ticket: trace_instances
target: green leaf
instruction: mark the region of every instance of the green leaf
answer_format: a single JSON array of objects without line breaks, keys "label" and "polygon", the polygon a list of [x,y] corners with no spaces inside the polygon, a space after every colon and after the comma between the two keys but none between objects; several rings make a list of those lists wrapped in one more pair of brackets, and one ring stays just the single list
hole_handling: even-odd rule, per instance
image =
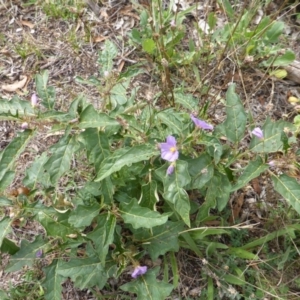
[{"label": "green leaf", "polygon": [[144,228],[150,228],[164,224],[167,222],[168,218],[172,213],[168,213],[160,214],[159,212],[153,211],[145,207],[139,206],[136,199],[132,199],[129,204],[121,203],[119,211],[125,223],[131,224],[135,229],[143,227]]},{"label": "green leaf", "polygon": [[12,219],[8,217],[4,217],[0,222],[0,247],[2,244],[3,240],[7,234],[11,232],[11,224],[13,220],[14,219]]},{"label": "green leaf", "polygon": [[13,99],[9,101],[1,99],[0,104],[0,115],[2,120],[5,119],[10,119],[12,120],[17,119],[17,120],[25,116],[29,117],[33,117],[37,115],[35,113],[30,103],[31,102],[20,100],[19,98],[15,97]]},{"label": "green leaf", "polygon": [[120,126],[120,124],[114,119],[103,113],[98,113],[92,105],[88,105],[83,111],[80,115],[80,119],[79,128],[83,129],[86,128],[94,128],[110,126]]},{"label": "green leaf", "polygon": [[155,40],[147,38],[149,39],[143,39],[142,44],[143,50],[150,54],[153,54],[156,48]]},{"label": "green leaf", "polygon": [[274,185],[275,190],[284,197],[287,202],[296,210],[299,215],[300,213],[300,185],[297,180],[284,174],[283,174],[279,176],[272,175],[272,178]]},{"label": "green leaf", "polygon": [[38,183],[41,183],[44,187],[48,187],[50,184],[49,174],[45,172],[44,168],[44,164],[46,163],[49,158],[46,152],[43,152],[41,156],[37,157],[30,167],[25,169],[26,174],[23,180],[23,184],[27,187],[34,190]]},{"label": "green leaf", "polygon": [[296,225],[290,225],[292,226],[287,226],[286,228],[270,233],[263,237],[262,238],[256,239],[252,242],[246,244],[239,248],[246,249],[250,249],[255,248],[259,246],[261,246],[270,241],[283,235],[288,235],[292,236],[296,235],[294,233],[295,229],[298,230],[300,229],[298,228],[294,228],[292,227]]},{"label": "green leaf", "polygon": [[129,86],[130,82],[130,79],[127,79],[127,80],[117,84],[111,89],[110,94],[110,98],[111,108],[112,110],[116,108],[116,107],[123,106],[127,103],[128,99],[127,94],[127,90]]},{"label": "green leaf", "polygon": [[135,42],[135,43],[139,44],[141,43],[141,39],[140,32],[137,30],[139,29],[133,28],[129,34],[129,35],[133,42]]},{"label": "green leaf", "polygon": [[[34,132],[30,130],[26,130],[23,132],[19,133],[17,137],[5,148],[1,154],[0,167],[0,180],[4,179],[4,176],[7,176],[8,171],[9,171],[14,168],[13,167],[16,160],[19,156],[24,150],[27,144],[33,136]],[[3,189],[7,187],[7,181],[6,184],[2,185],[1,188]],[[10,179],[13,176],[9,176]]]},{"label": "green leaf", "polygon": [[58,274],[66,278],[70,277],[76,287],[80,289],[85,289],[90,288],[96,286],[101,290],[107,282],[107,275],[104,269],[102,264],[97,257],[90,257],[88,258],[77,258],[71,259],[67,262],[61,262],[57,270],[57,274]]},{"label": "green leaf", "polygon": [[214,158],[214,163],[217,164],[219,162],[223,152],[223,147],[219,140],[215,137],[211,136],[205,134],[205,135],[202,136],[200,143],[206,145],[207,147],[207,152],[210,156]]},{"label": "green leaf", "polygon": [[47,70],[45,70],[41,75],[37,74],[36,77],[36,89],[39,97],[42,99],[41,104],[48,109],[53,109],[55,102],[55,91],[54,87],[47,87],[47,84],[49,75],[49,71]]},{"label": "green leaf", "polygon": [[101,72],[103,76],[104,72],[111,72],[113,68],[113,63],[114,57],[115,59],[118,54],[118,50],[114,43],[113,44],[110,40],[106,40],[105,42],[104,49],[101,53],[99,53],[98,63],[101,67]]},{"label": "green leaf", "polygon": [[273,43],[277,42],[278,38],[282,33],[285,25],[284,26],[284,22],[279,22],[277,21],[266,31],[266,35],[269,41],[269,42]]},{"label": "green leaf", "polygon": [[12,298],[8,297],[7,293],[4,291],[4,290],[0,290],[0,299],[5,300],[9,300]]},{"label": "green leaf", "polygon": [[208,203],[211,204],[211,207],[215,207],[217,205],[218,210],[221,211],[225,208],[228,202],[231,190],[231,185],[227,176],[217,171],[215,171],[213,178],[210,180],[205,198]]},{"label": "green leaf", "polygon": [[197,99],[190,94],[182,93],[174,93],[175,103],[178,103],[182,105],[182,106],[190,111],[193,111],[197,109],[199,104]]},{"label": "green leaf", "polygon": [[210,12],[208,15],[207,20],[209,26],[209,30],[211,31],[214,30],[215,27],[217,22],[217,18],[214,12]]},{"label": "green leaf", "polygon": [[61,140],[50,148],[52,154],[44,166],[45,170],[49,173],[51,184],[55,184],[64,173],[69,170],[71,161],[73,154],[78,148],[78,144],[75,137],[71,137],[73,136],[66,134]]},{"label": "green leaf", "polygon": [[98,203],[94,203],[94,204],[90,206],[84,205],[78,205],[75,210],[71,212],[68,220],[69,224],[73,225],[75,228],[79,228],[83,227],[88,226],[92,223],[93,219],[98,215],[101,208],[101,207]]},{"label": "green leaf", "polygon": [[261,157],[258,157],[255,161],[251,161],[247,166],[240,177],[238,179],[236,183],[232,188],[231,190],[232,192],[237,190],[243,187],[254,178],[258,177],[260,174],[269,168],[269,165],[263,163],[263,161]]},{"label": "green leaf", "polygon": [[105,133],[100,131],[96,128],[88,128],[80,135],[83,137],[85,146],[86,147],[87,155],[89,160],[95,167],[96,172],[100,172],[100,165],[104,158],[108,157],[110,152],[110,148],[108,139]]},{"label": "green leaf", "polygon": [[190,190],[191,189],[200,189],[213,177],[214,171],[214,166],[213,162],[211,158],[207,153],[203,153],[197,158],[188,160],[188,170],[192,179],[191,186]]},{"label": "green leaf", "polygon": [[133,293],[137,295],[136,300],[165,300],[170,294],[173,289],[173,285],[163,282],[157,281],[156,277],[157,277],[159,270],[158,266],[156,268],[149,270],[145,275],[137,277],[138,279],[123,285],[120,288],[124,291]]},{"label": "green leaf", "polygon": [[283,149],[282,133],[286,127],[288,129],[291,131],[295,130],[295,126],[292,124],[288,122],[286,122],[282,120],[274,122],[271,121],[268,117],[265,123],[262,128],[264,135],[264,139],[258,139],[257,137],[253,137],[250,143],[250,150],[254,152],[265,153],[270,153],[279,151]]},{"label": "green leaf", "polygon": [[168,126],[172,131],[172,133],[179,134],[181,134],[183,126],[183,124],[180,119],[178,115],[178,114],[175,113],[173,109],[169,109],[159,112],[157,115],[158,120],[159,120],[164,124]]},{"label": "green leaf", "polygon": [[246,282],[244,276],[229,274],[227,274],[223,276],[223,279],[227,282],[231,284],[238,285],[245,285]]},{"label": "green leaf", "polygon": [[113,173],[119,171],[123,167],[127,165],[131,165],[132,163],[136,163],[141,161],[148,160],[153,156],[158,154],[158,150],[155,149],[154,146],[147,144],[141,145],[130,147],[122,148],[115,151],[111,156],[107,158],[102,162],[100,166],[100,170],[95,181],[100,181],[107,177]]},{"label": "green leaf", "polygon": [[236,248],[230,247],[227,251],[227,252],[229,255],[233,255],[235,256],[243,259],[256,260],[258,259],[258,255],[241,248]]},{"label": "green leaf", "polygon": [[57,271],[58,271],[60,263],[60,261],[56,259],[54,260],[53,260],[51,264],[43,269],[43,270],[46,275],[46,277],[42,284],[42,285],[45,290],[45,300],[61,300],[62,287],[62,283],[64,279],[63,276],[59,275]]},{"label": "green leaf", "polygon": [[141,197],[139,201],[139,204],[140,206],[148,208],[152,210],[156,210],[156,204],[159,200],[159,197],[157,191],[157,182],[153,180],[142,186],[142,192]]},{"label": "green leaf", "polygon": [[[0,252],[3,253],[7,253],[11,255],[13,255],[17,252],[18,252],[20,248],[12,241],[6,238],[4,238],[2,242],[2,244],[0,248]],[[1,221],[0,223],[0,228],[1,226]]]},{"label": "green leaf", "polygon": [[105,179],[100,182],[100,186],[104,203],[109,205],[112,204],[113,200],[113,196],[115,191],[115,188],[110,177],[106,177]]},{"label": "green leaf", "polygon": [[59,237],[66,241],[67,235],[74,234],[76,231],[72,228],[68,222],[69,213],[59,213],[51,207],[47,207],[37,202],[38,203],[34,203],[32,207],[28,208],[29,212],[36,214],[35,219],[40,222],[40,224],[44,227],[46,231],[48,236]]},{"label": "green leaf", "polygon": [[116,218],[113,214],[107,213],[106,213],[97,217],[96,222],[97,225],[92,232],[87,235],[87,238],[91,239],[93,241],[97,254],[98,254],[102,264],[105,265],[105,260],[109,250],[109,246],[113,243],[116,224]]},{"label": "green leaf", "polygon": [[150,256],[153,261],[157,259],[159,255],[163,255],[169,251],[173,251],[177,252],[179,249],[179,245],[178,236],[180,232],[184,230],[184,223],[180,221],[174,222],[169,221],[165,224],[160,226],[153,227],[151,230],[143,228],[138,229],[133,231],[134,239],[142,243],[142,247],[148,252]]},{"label": "green leaf", "polygon": [[0,196],[0,207],[14,206],[13,205],[13,203],[10,199],[3,197]]},{"label": "green leaf", "polygon": [[235,84],[231,84],[228,89],[226,96],[226,119],[223,125],[225,130],[226,136],[228,140],[234,143],[238,143],[244,136],[247,119],[247,115],[246,114],[242,103],[239,97],[235,92]]},{"label": "green leaf", "polygon": [[283,54],[278,56],[272,64],[273,67],[282,66],[286,66],[290,64],[294,61],[296,57],[294,52],[290,50],[288,50]]},{"label": "green leaf", "polygon": [[231,20],[234,16],[234,11],[229,1],[230,0],[217,0],[217,1],[221,7],[225,9],[225,11]]},{"label": "green leaf", "polygon": [[187,192],[182,188],[189,184],[191,180],[190,176],[188,172],[188,165],[186,161],[177,160],[176,163],[175,169],[172,175],[166,175],[167,164],[165,165],[155,171],[155,172],[162,180],[164,184],[164,192],[163,196],[169,203],[173,210],[177,212],[188,226],[190,226],[190,201]]},{"label": "green leaf", "polygon": [[15,172],[13,171],[7,171],[6,173],[0,181],[0,191],[4,190],[11,184],[12,184],[13,181],[15,177]]},{"label": "green leaf", "polygon": [[214,288],[213,281],[211,277],[208,277],[208,281],[207,294],[207,300],[213,300],[214,298]]},{"label": "green leaf", "polygon": [[7,267],[6,272],[12,272],[21,270],[23,266],[27,266],[32,267],[33,263],[36,258],[36,254],[38,250],[39,250],[43,247],[45,242],[44,243],[43,237],[40,235],[36,237],[36,239],[31,243],[26,240],[22,240],[21,243],[20,250],[14,255],[10,258],[10,262],[8,266]]}]

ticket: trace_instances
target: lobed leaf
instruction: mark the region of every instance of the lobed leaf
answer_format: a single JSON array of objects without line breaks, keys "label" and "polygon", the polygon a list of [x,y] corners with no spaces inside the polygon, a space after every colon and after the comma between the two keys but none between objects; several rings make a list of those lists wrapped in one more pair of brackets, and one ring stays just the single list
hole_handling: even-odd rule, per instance
[{"label": "lobed leaf", "polygon": [[[10,172],[10,176],[8,176],[10,170],[13,169],[13,166],[16,160],[19,156],[24,150],[27,144],[33,136],[34,135],[34,131],[29,130],[25,130],[24,132],[19,133],[18,137],[15,138],[3,151],[1,156],[0,165],[0,180],[4,180],[5,184],[2,184],[0,187],[2,190],[6,188],[10,183],[10,182],[13,178],[13,172]],[[6,176],[10,179],[9,181],[5,180],[4,176]]]},{"label": "lobed leaf", "polygon": [[133,231],[134,238],[138,241],[142,243],[142,247],[148,252],[150,256],[153,261],[157,259],[159,255],[163,255],[169,251],[173,251],[177,252],[179,249],[179,243],[178,238],[179,234],[184,228],[184,223],[181,221],[176,222],[168,221],[166,224],[152,228],[151,230],[143,228],[138,229]]},{"label": "lobed leaf", "polygon": [[242,174],[238,179],[236,183],[232,188],[231,190],[232,192],[237,190],[243,187],[254,178],[258,177],[261,173],[268,169],[269,167],[268,165],[264,163],[261,157],[258,157],[255,161],[251,161],[244,170]]},{"label": "lobed leaf", "polygon": [[163,196],[168,202],[171,206],[173,210],[177,212],[188,226],[190,226],[190,215],[189,217],[190,209],[190,201],[188,195],[183,187],[187,186],[190,182],[191,178],[188,172],[188,163],[184,161],[178,160],[177,159],[175,169],[172,175],[166,175],[166,170],[168,166],[165,165],[155,171],[155,174],[159,176],[163,182],[164,186],[164,192]]},{"label": "lobed leaf", "polygon": [[11,224],[13,220],[14,219],[12,219],[8,217],[4,217],[0,222],[0,246],[2,246],[2,243],[7,234],[11,232]]},{"label": "lobed leaf", "polygon": [[165,300],[170,294],[173,288],[173,285],[163,282],[157,281],[156,277],[160,269],[157,267],[151,270],[150,270],[144,275],[139,277],[138,279],[123,285],[120,288],[124,291],[130,292],[136,294],[137,296],[136,300]]},{"label": "lobed leaf", "polygon": [[175,102],[180,104],[185,108],[192,112],[193,111],[197,110],[199,104],[197,99],[192,96],[191,94],[181,93],[176,93],[174,94]]},{"label": "lobed leaf", "polygon": [[277,176],[272,174],[272,178],[274,185],[275,190],[284,197],[287,202],[296,210],[299,215],[300,213],[300,185],[297,180],[284,174]]},{"label": "lobed leaf", "polygon": [[295,126],[292,124],[288,122],[286,122],[282,120],[275,122],[271,121],[268,117],[262,128],[264,135],[264,139],[258,139],[257,137],[253,137],[250,143],[250,150],[254,152],[263,153],[271,153],[279,151],[283,149],[282,133],[284,129],[288,129],[292,131],[295,130]]},{"label": "lobed leaf", "polygon": [[79,128],[83,129],[86,128],[94,128],[110,126],[120,126],[120,124],[114,119],[103,113],[98,113],[92,105],[88,105],[82,112],[80,115],[79,126]]},{"label": "lobed leaf", "polygon": [[111,72],[113,67],[113,60],[118,54],[118,50],[114,43],[113,44],[110,40],[106,40],[105,42],[104,49],[103,51],[99,53],[98,63],[101,67],[102,71],[102,75],[105,71],[110,72]]},{"label": "lobed leaf", "polygon": [[171,129],[173,133],[177,134],[181,134],[182,132],[183,124],[177,114],[176,115],[173,109],[169,109],[159,112],[157,115],[157,119],[161,121],[164,124]]},{"label": "lobed leaf", "polygon": [[96,219],[96,223],[97,225],[92,232],[87,235],[87,238],[91,239],[93,241],[97,254],[98,254],[102,264],[105,265],[105,260],[109,250],[109,246],[113,243],[116,224],[116,218],[113,214],[107,213],[101,215]]},{"label": "lobed leaf", "polygon": [[104,159],[100,166],[100,170],[97,175],[96,181],[100,181],[107,177],[115,172],[119,171],[122,167],[145,160],[149,159],[153,156],[158,154],[158,150],[156,150],[152,145],[146,144],[145,145],[141,145],[130,147],[122,148],[115,151],[111,156]]},{"label": "lobed leaf", "polygon": [[80,289],[85,289],[90,288],[96,286],[101,290],[107,282],[107,275],[104,269],[102,264],[97,257],[90,257],[88,258],[73,258],[66,262],[62,261],[59,265],[57,269],[57,273],[65,278],[70,277],[76,287]]},{"label": "lobed leaf", "polygon": [[33,189],[38,185],[36,184],[41,183],[44,187],[48,187],[50,184],[49,174],[44,172],[44,165],[47,161],[49,159],[46,152],[43,152],[41,156],[37,157],[30,167],[25,169],[26,174],[23,180],[23,184],[27,187],[31,189]]},{"label": "lobed leaf", "polygon": [[225,130],[226,136],[228,140],[234,143],[238,143],[244,136],[247,119],[247,116],[242,103],[239,97],[235,92],[235,84],[231,84],[228,89],[226,96],[226,119],[223,125]]},{"label": "lobed leaf", "polygon": [[45,170],[49,173],[51,184],[55,184],[58,180],[65,172],[69,170],[72,157],[73,153],[77,151],[78,147],[78,142],[77,144],[76,137],[71,136],[67,134],[56,144],[51,147],[50,150],[52,154],[47,161],[44,166]]},{"label": "lobed leaf", "polygon": [[57,272],[60,266],[61,261],[54,259],[50,265],[44,268],[43,269],[44,272],[46,276],[42,284],[42,285],[45,290],[45,300],[61,300],[62,287],[62,283],[64,279],[61,275]]},{"label": "lobed leaf", "polygon": [[197,158],[188,160],[188,170],[190,175],[192,179],[191,184],[191,188],[189,189],[200,189],[213,177],[214,171],[214,166],[211,158],[207,153],[203,153]]},{"label": "lobed leaf", "polygon": [[150,181],[146,184],[142,186],[142,191],[139,203],[140,206],[148,208],[152,210],[156,210],[156,204],[159,200],[159,197],[157,193],[157,182],[153,180],[151,181]]},{"label": "lobed leaf", "polygon": [[23,266],[27,266],[32,267],[33,263],[36,258],[36,254],[38,250],[39,250],[43,247],[45,242],[44,241],[42,236],[38,235],[32,243],[26,240],[22,240],[21,243],[20,249],[15,255],[11,256],[10,261],[6,269],[6,272],[12,272],[21,270]]},{"label": "lobed leaf", "polygon": [[53,109],[55,103],[55,99],[56,95],[55,92],[55,88],[51,86],[52,87],[47,87],[47,84],[49,76],[49,72],[50,71],[46,70],[41,74],[37,74],[36,77],[36,87],[38,95],[42,100],[41,103],[45,108],[49,109]]},{"label": "lobed leaf", "polygon": [[87,156],[89,160],[89,162],[93,164],[97,173],[100,171],[100,166],[102,162],[105,158],[109,156],[110,152],[110,147],[108,139],[106,134],[105,133],[100,131],[96,128],[87,128],[82,134],[81,132],[81,137],[83,138],[85,146],[87,152]]},{"label": "lobed leaf", "polygon": [[129,204],[121,203],[119,211],[125,223],[131,224],[135,229],[143,227],[146,228],[150,228],[161,225],[167,222],[168,218],[172,213],[168,213],[160,214],[159,212],[153,211],[145,207],[142,207],[138,204],[136,199],[132,199]]},{"label": "lobed leaf", "polygon": [[68,219],[69,224],[73,225],[75,228],[79,228],[89,226],[92,222],[94,218],[98,215],[101,208],[101,207],[98,203],[94,203],[94,204],[90,206],[86,205],[78,205],[75,210],[72,211]]},{"label": "lobed leaf", "polygon": [[9,101],[7,100],[1,99],[0,104],[0,113],[1,119],[19,119],[25,116],[28,117],[32,117],[36,116],[36,115],[33,108],[30,103],[31,102],[20,100],[19,98],[15,97],[13,99]]}]

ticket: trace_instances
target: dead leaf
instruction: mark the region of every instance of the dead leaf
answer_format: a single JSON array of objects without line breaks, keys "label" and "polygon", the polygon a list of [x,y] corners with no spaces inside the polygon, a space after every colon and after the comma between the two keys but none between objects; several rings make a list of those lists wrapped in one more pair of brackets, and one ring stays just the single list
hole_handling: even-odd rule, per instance
[{"label": "dead leaf", "polygon": [[204,223],[205,225],[210,227],[213,226],[220,226],[221,222],[218,220],[210,220],[212,221],[208,221]]},{"label": "dead leaf", "polygon": [[9,92],[13,92],[24,87],[26,83],[27,79],[27,76],[22,76],[19,78],[23,78],[21,80],[12,84],[2,85],[1,88],[5,91]]},{"label": "dead leaf", "polygon": [[239,218],[240,212],[244,202],[244,193],[240,194],[238,198],[232,206],[232,214],[229,219],[228,221],[231,225],[234,224],[235,220]]},{"label": "dead leaf", "polygon": [[93,40],[95,43],[100,42],[107,39],[109,37],[103,36],[97,36],[93,38]]},{"label": "dead leaf", "polygon": [[24,26],[26,26],[30,28],[30,29],[34,28],[35,24],[32,23],[32,22],[24,20],[21,20],[21,24]]},{"label": "dead leaf", "polygon": [[258,178],[254,178],[251,182],[254,190],[258,195],[260,195],[262,190],[259,182]]}]

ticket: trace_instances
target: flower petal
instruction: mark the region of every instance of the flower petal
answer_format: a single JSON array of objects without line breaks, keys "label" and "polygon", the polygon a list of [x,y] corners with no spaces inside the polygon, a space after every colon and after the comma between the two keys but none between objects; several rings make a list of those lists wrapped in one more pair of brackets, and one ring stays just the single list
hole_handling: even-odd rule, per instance
[{"label": "flower petal", "polygon": [[172,147],[176,147],[177,142],[176,141],[175,137],[171,136],[168,136],[166,139],[166,143],[170,145]]},{"label": "flower petal", "polygon": [[213,130],[214,126],[206,122],[195,117],[191,114],[190,116],[192,120],[196,126],[205,130]]},{"label": "flower petal", "polygon": [[169,162],[173,162],[177,160],[179,155],[179,152],[177,151],[173,152],[169,150],[170,151],[166,151],[162,150],[161,153],[162,160],[163,159],[169,161]]},{"label": "flower petal", "polygon": [[134,270],[131,275],[133,278],[137,278],[137,277],[146,273],[147,271],[147,266],[137,266]]},{"label": "flower petal", "polygon": [[256,136],[257,138],[262,139],[264,138],[264,135],[262,130],[260,129],[262,128],[256,127],[252,132],[252,134]]},{"label": "flower petal", "polygon": [[175,168],[173,164],[172,164],[168,167],[167,171],[167,175],[171,175],[174,171]]}]

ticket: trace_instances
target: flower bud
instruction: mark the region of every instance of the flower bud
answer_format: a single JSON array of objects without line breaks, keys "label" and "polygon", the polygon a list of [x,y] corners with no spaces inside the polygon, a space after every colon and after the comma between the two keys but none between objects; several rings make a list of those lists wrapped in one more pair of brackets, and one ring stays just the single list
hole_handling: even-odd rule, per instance
[{"label": "flower bud", "polygon": [[28,129],[28,124],[29,123],[25,122],[21,124],[21,128],[24,129]]},{"label": "flower bud", "polygon": [[32,107],[36,107],[38,102],[38,101],[37,97],[35,93],[33,93],[31,97],[31,103]]}]

